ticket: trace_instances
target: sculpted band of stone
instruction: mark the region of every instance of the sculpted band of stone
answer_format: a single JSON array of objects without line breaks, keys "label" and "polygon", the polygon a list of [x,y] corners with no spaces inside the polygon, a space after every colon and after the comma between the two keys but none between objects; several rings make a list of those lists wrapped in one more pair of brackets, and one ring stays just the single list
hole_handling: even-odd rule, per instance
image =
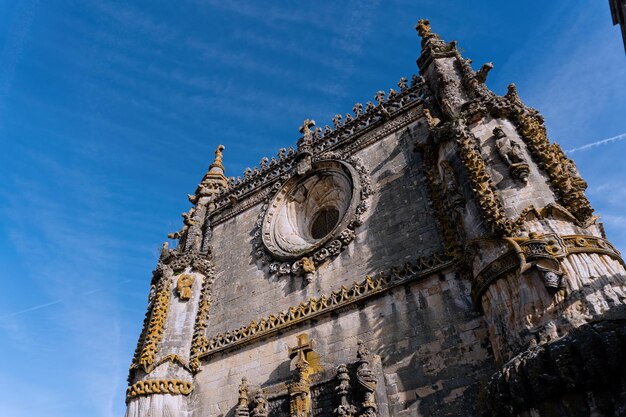
[{"label": "sculpted band of stone", "polygon": [[340,290],[334,291],[329,296],[323,295],[318,299],[313,298],[296,306],[289,307],[286,311],[271,315],[258,321],[253,321],[248,325],[235,330],[211,337],[199,356],[204,357],[220,352],[273,333],[298,323],[302,322],[383,292],[397,286],[431,274],[453,264],[453,262],[447,255],[436,253],[427,258],[419,258],[416,266],[408,262],[402,267],[392,268],[389,274],[382,272],[373,277],[367,276],[365,280],[360,283],[355,282],[351,288],[342,286]]},{"label": "sculpted band of stone", "polygon": [[158,344],[162,337],[169,307],[171,292],[171,282],[167,279],[162,279],[159,286],[154,303],[153,310],[149,321],[149,325],[146,337],[143,344],[143,349],[138,361],[138,366],[143,368],[147,372],[155,361]]},{"label": "sculpted band of stone", "polygon": [[183,395],[189,395],[193,389],[193,384],[190,382],[174,379],[176,380],[152,380],[140,381],[127,388],[127,401],[133,398],[144,395],[160,394]]},{"label": "sculpted band of stone", "polygon": [[[542,258],[555,260],[576,253],[593,253],[604,254],[624,263],[619,252],[605,239],[589,235],[571,235],[559,236],[555,234],[540,235],[532,234],[527,238],[515,238],[517,249],[510,251],[496,259],[482,269],[475,279],[475,288],[474,297],[477,301],[491,283],[497,280],[507,272],[524,266],[525,262]],[[558,271],[558,265],[556,265],[553,273]]]},{"label": "sculpted band of stone", "polygon": [[204,351],[209,344],[205,335],[205,331],[209,317],[209,311],[212,301],[212,289],[215,277],[215,269],[213,265],[206,271],[206,273],[201,291],[199,304],[195,322],[190,353],[190,367],[193,372],[198,372],[200,369],[200,362],[199,357],[200,353]]},{"label": "sculpted band of stone", "polygon": [[[185,361],[185,360],[178,355],[174,354],[169,354],[169,355],[162,357],[143,369],[146,373],[150,373],[160,365],[167,362],[179,364],[185,370],[191,371],[190,367]],[[138,364],[132,363],[129,369],[131,370],[140,368]]]}]

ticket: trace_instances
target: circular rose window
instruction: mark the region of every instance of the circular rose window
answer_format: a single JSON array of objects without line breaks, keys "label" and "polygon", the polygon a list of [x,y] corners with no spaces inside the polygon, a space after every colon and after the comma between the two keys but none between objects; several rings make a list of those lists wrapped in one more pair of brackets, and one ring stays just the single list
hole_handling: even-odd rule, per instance
[{"label": "circular rose window", "polygon": [[302,177],[293,177],[283,186],[270,203],[262,224],[262,241],[269,252],[278,259],[295,259],[315,250],[347,226],[347,220],[353,213],[358,202],[358,183],[355,183],[355,173],[353,167],[338,161],[322,161],[313,165],[312,172]]}]

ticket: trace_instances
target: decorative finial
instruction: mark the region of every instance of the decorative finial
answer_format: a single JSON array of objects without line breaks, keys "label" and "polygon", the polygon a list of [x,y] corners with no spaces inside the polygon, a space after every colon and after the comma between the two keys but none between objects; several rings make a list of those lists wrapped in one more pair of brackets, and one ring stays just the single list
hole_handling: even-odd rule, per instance
[{"label": "decorative finial", "polygon": [[425,38],[431,33],[431,28],[430,23],[428,19],[420,19],[415,27],[415,28],[418,33],[420,37]]},{"label": "decorative finial", "polygon": [[223,156],[222,151],[225,150],[225,146],[220,144],[217,148],[215,152],[215,157],[214,161],[211,165],[210,168],[217,167],[222,168],[220,169],[224,170],[223,163],[222,164],[223,158]]}]

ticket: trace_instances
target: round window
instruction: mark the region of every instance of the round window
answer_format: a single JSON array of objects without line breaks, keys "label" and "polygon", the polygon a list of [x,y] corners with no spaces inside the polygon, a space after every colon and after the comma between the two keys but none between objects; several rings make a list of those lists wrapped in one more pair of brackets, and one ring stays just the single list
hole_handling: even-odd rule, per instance
[{"label": "round window", "polygon": [[322,161],[314,165],[312,172],[303,177],[292,177],[277,194],[270,203],[262,225],[262,240],[267,250],[274,256],[280,259],[295,259],[315,250],[347,226],[348,213],[353,214],[357,203],[358,190],[355,186],[353,168],[338,161]]}]

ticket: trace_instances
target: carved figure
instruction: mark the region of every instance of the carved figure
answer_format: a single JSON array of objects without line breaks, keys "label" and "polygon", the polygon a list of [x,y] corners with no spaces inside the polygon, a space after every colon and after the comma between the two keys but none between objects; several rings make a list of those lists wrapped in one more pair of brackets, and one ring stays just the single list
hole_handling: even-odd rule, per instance
[{"label": "carved figure", "polygon": [[515,141],[512,140],[506,135],[501,127],[495,127],[492,132],[496,138],[495,144],[496,149],[502,160],[508,165],[511,176],[519,180],[524,183],[528,182],[529,167],[520,145]]},{"label": "carved figure", "polygon": [[268,407],[268,402],[264,395],[262,389],[259,389],[255,395],[255,407],[252,412],[252,417],[267,417],[269,412]]},{"label": "carved figure", "polygon": [[444,160],[440,164],[442,172],[442,179],[445,191],[445,197],[448,208],[454,210],[463,209],[465,204],[465,200],[461,192],[453,169],[451,165],[448,161]]},{"label": "carved figure", "polygon": [[180,299],[185,301],[190,299],[192,294],[191,288],[194,282],[195,278],[191,275],[183,274],[179,276],[177,282],[177,286],[176,288]]},{"label": "carved figure", "polygon": [[370,101],[367,101],[366,104],[365,112],[368,113],[369,113],[374,110],[376,106]]},{"label": "carved figure", "polygon": [[235,410],[235,415],[238,417],[248,417],[250,416],[248,404],[249,400],[248,387],[248,382],[246,377],[244,376],[241,383],[239,387],[239,397],[238,404]]},{"label": "carved figure", "polygon": [[363,105],[360,103],[355,103],[354,108],[353,106],[353,111],[356,116],[357,117],[361,116],[363,112]]},{"label": "carved figure", "polygon": [[408,81],[406,77],[401,77],[398,83],[397,84],[401,91],[408,89]]}]

